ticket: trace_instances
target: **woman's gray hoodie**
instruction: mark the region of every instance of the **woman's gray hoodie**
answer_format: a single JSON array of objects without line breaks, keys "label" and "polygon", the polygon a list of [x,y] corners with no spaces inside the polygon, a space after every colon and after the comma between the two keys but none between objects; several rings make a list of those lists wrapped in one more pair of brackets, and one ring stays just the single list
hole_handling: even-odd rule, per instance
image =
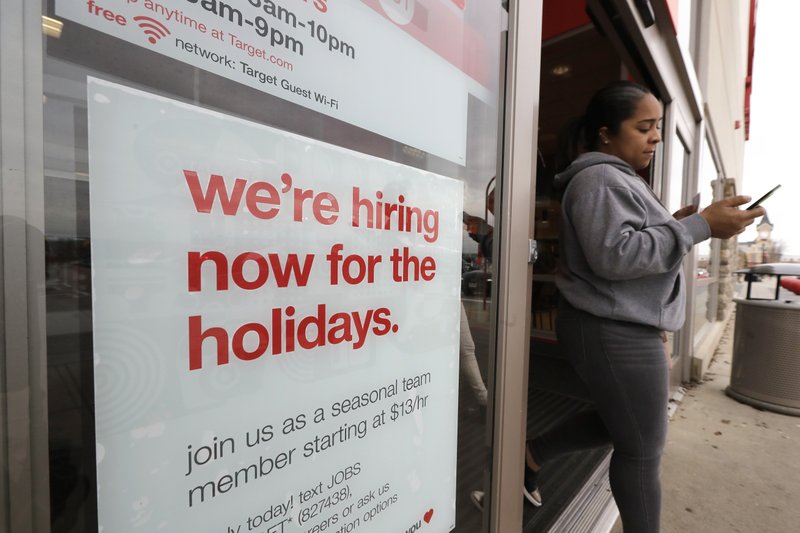
[{"label": "woman's gray hoodie", "polygon": [[683,325],[685,313],[685,296],[682,271],[682,259],[694,245],[710,237],[710,229],[704,218],[697,213],[678,221],[672,217],[647,184],[630,166],[619,158],[598,152],[581,154],[565,171],[555,176],[555,188],[563,190],[560,267],[556,279],[559,290],[569,303],[577,308],[598,316],[649,325],[662,330],[675,331]]}]

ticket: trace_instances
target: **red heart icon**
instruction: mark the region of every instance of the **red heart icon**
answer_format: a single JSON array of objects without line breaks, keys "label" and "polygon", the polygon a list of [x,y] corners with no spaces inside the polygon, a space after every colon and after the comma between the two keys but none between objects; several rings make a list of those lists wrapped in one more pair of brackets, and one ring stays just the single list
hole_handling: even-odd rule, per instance
[{"label": "red heart icon", "polygon": [[426,523],[430,523],[431,520],[434,512],[434,509],[432,508],[425,513],[423,518]]}]

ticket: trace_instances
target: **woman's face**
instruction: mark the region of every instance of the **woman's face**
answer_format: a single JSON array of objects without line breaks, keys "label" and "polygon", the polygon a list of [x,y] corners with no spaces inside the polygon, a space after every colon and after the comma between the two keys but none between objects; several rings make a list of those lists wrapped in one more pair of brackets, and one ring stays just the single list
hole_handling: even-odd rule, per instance
[{"label": "woman's face", "polygon": [[632,116],[622,122],[619,131],[616,135],[611,134],[607,127],[600,128],[600,136],[599,151],[616,156],[629,164],[636,170],[649,166],[655,152],[656,146],[661,140],[660,130],[662,118],[662,108],[658,100],[651,94],[646,94],[638,103]]}]

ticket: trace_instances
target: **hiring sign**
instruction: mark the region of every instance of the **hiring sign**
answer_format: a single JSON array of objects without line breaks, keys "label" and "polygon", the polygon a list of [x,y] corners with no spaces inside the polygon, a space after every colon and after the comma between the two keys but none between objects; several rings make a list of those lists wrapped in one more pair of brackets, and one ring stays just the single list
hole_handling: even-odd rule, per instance
[{"label": "hiring sign", "polygon": [[290,532],[423,530],[442,533],[454,528],[462,190],[461,182],[90,77],[88,85],[93,308],[99,525],[106,531]]}]

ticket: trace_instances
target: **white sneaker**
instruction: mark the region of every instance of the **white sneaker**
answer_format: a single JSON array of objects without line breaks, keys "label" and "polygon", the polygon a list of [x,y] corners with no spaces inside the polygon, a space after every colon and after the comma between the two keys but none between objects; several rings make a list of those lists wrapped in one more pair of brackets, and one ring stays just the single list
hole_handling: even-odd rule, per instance
[{"label": "white sneaker", "polygon": [[542,499],[537,483],[540,470],[538,471],[534,471],[526,465],[525,470],[523,489],[523,493],[526,499],[534,506],[539,507],[542,505]]},{"label": "white sneaker", "polygon": [[483,507],[484,491],[479,491],[478,490],[470,492],[470,498],[473,504],[479,511],[483,512]]},{"label": "white sneaker", "polygon": [[526,499],[533,505],[537,507],[542,506],[542,500],[540,492],[537,486],[531,492],[523,485],[523,493]]}]

